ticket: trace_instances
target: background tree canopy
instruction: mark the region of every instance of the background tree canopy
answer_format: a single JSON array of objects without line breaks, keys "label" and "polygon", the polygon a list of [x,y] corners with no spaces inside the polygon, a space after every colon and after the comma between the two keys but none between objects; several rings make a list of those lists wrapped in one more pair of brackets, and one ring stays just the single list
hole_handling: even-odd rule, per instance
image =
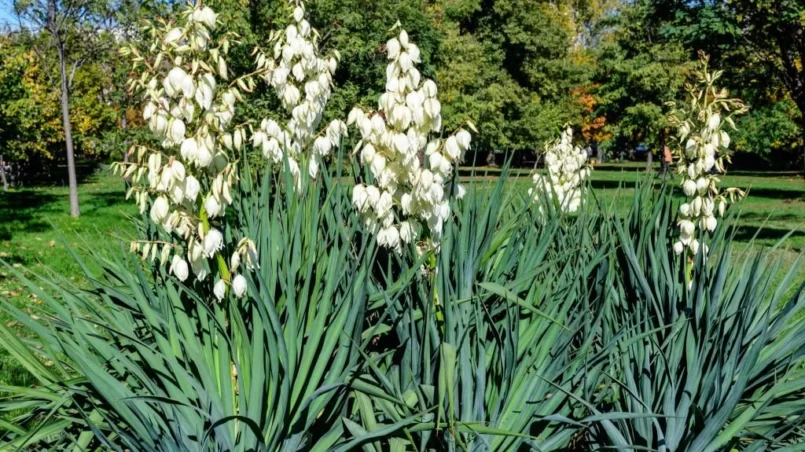
[{"label": "background tree canopy", "polygon": [[[312,0],[306,3],[315,28],[328,31],[321,43],[343,55],[336,77],[337,88],[327,115],[343,117],[356,103],[371,107],[382,87],[385,63],[383,45],[396,21],[403,23],[422,48],[422,73],[439,81],[447,131],[468,119],[477,124],[481,133],[474,142],[477,151],[514,151],[528,161],[567,124],[573,125],[587,145],[597,145],[612,158],[628,154],[641,143],[656,151],[668,137],[666,101],[679,100],[697,50],[711,54],[713,67],[727,69],[724,85],[753,108],[741,118],[735,140],[736,163],[801,168],[803,164],[803,110],[805,106],[805,77],[800,50],[805,47],[802,20],[805,8],[801,2],[739,1],[688,2],[677,0],[409,0]],[[59,103],[60,89],[56,51],[41,44],[49,37],[28,27],[22,20],[0,32],[0,155],[35,173],[64,160],[64,135]],[[141,17],[163,14],[177,7],[173,2],[124,2],[99,30],[109,43],[73,70],[70,98],[70,110],[76,153],[81,161],[117,160],[142,124],[138,102],[127,94],[124,84],[129,69],[114,49],[121,40],[138,40],[137,23]],[[231,62],[238,70],[251,67],[250,48],[266,43],[269,30],[291,19],[284,0],[209,0],[246,44]],[[263,90],[255,92],[247,107],[270,115],[277,103]],[[68,33],[68,47],[79,48],[87,33]]]}]

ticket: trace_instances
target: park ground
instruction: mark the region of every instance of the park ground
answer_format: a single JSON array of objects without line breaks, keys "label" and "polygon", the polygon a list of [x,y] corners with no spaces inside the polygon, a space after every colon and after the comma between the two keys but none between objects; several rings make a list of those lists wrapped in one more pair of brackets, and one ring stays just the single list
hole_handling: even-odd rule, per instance
[{"label": "park ground", "polygon": [[[0,195],[0,259],[8,265],[0,265],[0,298],[33,315],[38,315],[41,301],[12,276],[14,268],[29,274],[33,272],[44,274],[54,272],[81,286],[80,270],[67,246],[80,253],[89,248],[120,246],[124,251],[133,232],[131,217],[139,215],[132,202],[125,200],[123,181],[102,169],[80,186],[81,218],[69,217],[67,187],[39,187],[16,189]],[[755,248],[774,245],[792,231],[791,235],[775,253],[782,259],[784,268],[790,268],[805,250],[805,180],[795,172],[734,172],[722,178],[722,187],[737,187],[748,190],[750,196],[735,208],[741,209],[740,226],[735,238],[747,247],[752,238],[756,236]],[[597,197],[605,201],[615,201],[624,212],[630,205],[636,180],[646,175],[643,164],[628,163],[615,165],[598,165],[593,173],[592,184]],[[0,385],[8,384],[31,385],[25,373],[6,352],[0,352]],[[526,190],[530,183],[527,170],[517,171],[511,188]],[[20,327],[0,307],[0,320],[14,331],[24,334]],[[796,283],[805,282],[805,265],[801,265]],[[498,170],[489,169],[486,177],[492,177]],[[481,175],[487,170],[479,169],[476,174]]]}]

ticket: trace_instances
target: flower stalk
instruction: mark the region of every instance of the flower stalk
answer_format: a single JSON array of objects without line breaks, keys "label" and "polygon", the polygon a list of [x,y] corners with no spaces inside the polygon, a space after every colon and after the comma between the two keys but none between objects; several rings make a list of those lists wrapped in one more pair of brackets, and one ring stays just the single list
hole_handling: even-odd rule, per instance
[{"label": "flower stalk", "polygon": [[736,202],[744,196],[744,192],[736,188],[729,188],[720,192],[718,174],[726,172],[726,163],[730,162],[729,154],[730,136],[725,128],[725,124],[736,130],[733,116],[745,113],[749,109],[741,100],[729,97],[727,90],[717,88],[715,82],[722,76],[723,71],[709,72],[708,67],[709,57],[701,52],[695,83],[688,85],[689,107],[677,107],[675,103],[668,103],[675,109],[668,115],[669,123],[677,128],[678,145],[675,151],[677,162],[677,173],[682,176],[682,189],[687,199],[679,208],[679,240],[673,244],[673,251],[679,255],[684,254],[690,264],[685,274],[689,284],[693,261],[700,249],[707,254],[708,246],[701,242],[703,233],[714,231],[718,224],[717,217],[723,217],[728,204]]}]

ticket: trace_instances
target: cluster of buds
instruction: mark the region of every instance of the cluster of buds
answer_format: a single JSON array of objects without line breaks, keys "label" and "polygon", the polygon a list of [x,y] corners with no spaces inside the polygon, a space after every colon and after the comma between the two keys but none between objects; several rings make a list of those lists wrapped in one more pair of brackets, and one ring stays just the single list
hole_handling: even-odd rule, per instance
[{"label": "cluster of buds", "polygon": [[162,22],[144,27],[153,39],[149,52],[156,55],[152,58],[144,57],[135,46],[123,48],[120,53],[131,56],[135,72],[142,75],[129,81],[130,89],[143,93],[145,102],[143,117],[160,143],[158,150],[135,144],[128,153],[137,158],[131,162],[114,164],[113,169],[136,182],[147,176],[147,184],[134,184],[126,196],[134,197],[142,213],[150,206],[149,217],[171,237],[170,242],[134,241],[131,249],[153,260],[159,255],[163,264],[170,259],[170,271],[182,282],[193,272],[197,280],[202,281],[212,274],[217,275],[214,293],[222,299],[230,284],[237,297],[245,294],[246,282],[242,275],[233,276],[243,259],[245,268],[253,267],[254,244],[246,238],[233,247],[225,244],[223,234],[215,226],[223,220],[228,206],[233,202],[232,194],[238,182],[237,154],[246,138],[245,128],[231,125],[237,102],[242,101],[240,89],[250,91],[255,85],[250,78],[239,78],[229,85],[221,82],[229,79],[226,58],[233,35],[227,34],[213,42],[210,35],[216,26],[216,13],[199,1],[182,12],[180,25]]},{"label": "cluster of buds", "polygon": [[[400,252],[403,244],[408,244],[421,237],[420,249],[435,247],[441,239],[444,221],[450,216],[449,193],[445,193],[455,166],[463,160],[464,153],[470,148],[471,134],[462,128],[448,138],[438,138],[442,129],[441,106],[437,98],[437,85],[431,80],[424,80],[415,65],[420,62],[420,50],[411,40],[403,29],[398,36],[388,41],[386,45],[388,59],[386,91],[379,97],[379,111],[367,113],[357,107],[350,112],[347,123],[357,126],[362,138],[355,152],[360,152],[360,161],[369,168],[374,180],[374,184],[358,184],[353,188],[352,203],[361,214],[365,227],[376,236],[379,245]],[[457,197],[463,196],[464,188],[456,186]],[[430,133],[438,137],[429,140]]]},{"label": "cluster of buds", "polygon": [[730,188],[721,193],[718,186],[720,179],[712,172],[725,173],[725,162],[729,162],[728,148],[731,140],[723,125],[727,124],[736,129],[731,115],[745,113],[748,109],[741,100],[729,98],[726,90],[715,88],[715,82],[722,76],[722,71],[708,72],[708,56],[700,54],[699,67],[696,84],[689,86],[690,110],[676,108],[669,116],[669,122],[676,127],[680,146],[676,154],[678,161],[677,171],[682,177],[682,188],[687,200],[680,206],[679,239],[672,247],[677,255],[687,251],[688,257],[696,256],[700,248],[707,249],[696,236],[697,228],[702,231],[714,231],[718,223],[717,216],[723,216],[727,204],[743,197],[744,193],[740,189]]},{"label": "cluster of buds", "polygon": [[540,202],[540,199],[548,199],[558,203],[560,211],[566,213],[576,212],[580,206],[583,198],[584,184],[591,171],[587,161],[589,154],[579,146],[573,144],[573,130],[568,126],[559,140],[547,144],[544,159],[547,174],[534,173],[533,178],[534,187],[528,189],[528,193],[534,203]]},{"label": "cluster of buds", "polygon": [[336,70],[339,56],[337,52],[333,55],[325,58],[320,56],[317,32],[304,17],[305,13],[304,5],[298,1],[293,10],[293,21],[284,31],[271,33],[270,39],[274,44],[272,56],[257,50],[256,55],[256,65],[266,81],[275,91],[282,106],[290,116],[284,128],[272,119],[264,120],[252,135],[252,144],[261,150],[267,159],[284,169],[284,159],[288,159],[288,167],[293,176],[297,189],[301,189],[300,159],[304,156],[307,160],[307,169],[312,178],[317,177],[322,159],[328,155],[332,149],[340,145],[341,138],[346,135],[347,128],[343,121],[335,120],[322,131],[318,130],[326,106],[332,92],[332,77]]}]

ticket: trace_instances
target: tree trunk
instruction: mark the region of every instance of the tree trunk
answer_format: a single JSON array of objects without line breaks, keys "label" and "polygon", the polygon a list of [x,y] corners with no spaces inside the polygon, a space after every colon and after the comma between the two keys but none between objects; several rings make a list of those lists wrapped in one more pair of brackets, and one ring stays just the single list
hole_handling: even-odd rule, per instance
[{"label": "tree trunk", "polygon": [[799,127],[799,131],[802,141],[800,144],[800,152],[802,156],[802,176],[805,177],[805,110],[801,106],[799,110],[802,117]]},{"label": "tree trunk", "polygon": [[61,106],[67,158],[68,181],[69,185],[70,211],[71,217],[77,217],[80,215],[78,195],[76,171],[69,109],[69,93],[64,43],[58,42],[56,46],[58,52],[60,69],[61,85]]},{"label": "tree trunk", "polygon": [[0,156],[0,179],[2,179],[3,191],[3,192],[7,192],[9,187],[8,185],[8,181],[5,169],[6,165],[4,160],[2,156]]},{"label": "tree trunk", "polygon": [[647,149],[646,152],[646,171],[651,171],[653,168],[653,153],[651,149]]},{"label": "tree trunk", "polygon": [[[124,164],[129,162],[128,149],[128,140],[124,140],[123,144],[124,150],[123,160]],[[123,114],[121,120],[121,128],[124,132],[124,137],[127,129],[127,120],[126,111],[124,108]],[[124,181],[125,193],[128,193],[130,186],[130,177],[124,177]]]}]

